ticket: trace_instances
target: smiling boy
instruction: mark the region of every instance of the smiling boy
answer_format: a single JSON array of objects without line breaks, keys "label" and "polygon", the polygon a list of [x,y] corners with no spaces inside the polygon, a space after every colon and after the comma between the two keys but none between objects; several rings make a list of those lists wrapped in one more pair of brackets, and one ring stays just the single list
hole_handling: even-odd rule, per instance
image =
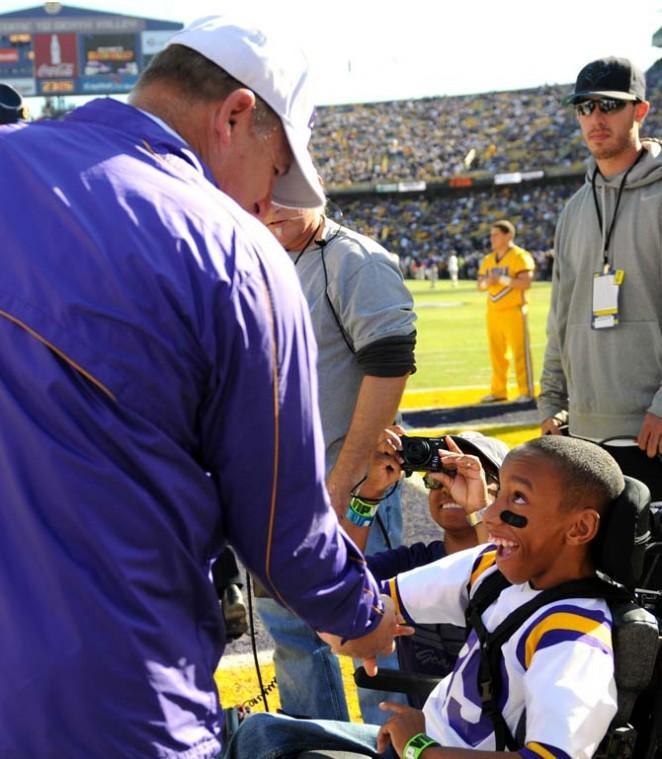
[{"label": "smiling boy", "polygon": [[[465,551],[440,562],[399,576],[396,581],[401,608],[412,621],[423,622],[442,616],[461,624],[470,595],[497,568],[511,584],[481,616],[487,629],[492,630],[511,613],[545,589],[595,574],[589,547],[599,528],[600,515],[625,487],[622,475],[612,456],[593,444],[582,440],[548,436],[529,442],[511,451],[502,466],[499,496],[483,515],[491,545]],[[519,752],[522,757],[591,757],[616,711],[610,612],[604,600],[580,598],[549,603],[533,615],[503,646],[504,685],[500,708],[512,733],[526,709],[526,746]],[[472,630],[452,674],[443,680],[431,694],[421,715],[393,707],[394,715],[380,732],[377,748],[383,750],[390,741],[400,756],[413,735],[423,732],[436,742],[424,751],[424,759],[462,757],[469,748],[481,757],[496,757],[493,722],[483,711],[477,685],[479,646],[476,632]]]},{"label": "smiling boy", "polygon": [[[611,455],[591,442],[559,436],[545,436],[511,450],[501,469],[499,497],[482,513],[492,544],[469,549],[397,576],[393,590],[404,615],[416,623],[447,622],[461,625],[470,599],[487,577],[498,569],[511,583],[482,614],[482,621],[489,632],[541,591],[571,580],[594,576],[590,545],[599,530],[600,518],[624,489],[623,475]],[[616,713],[616,692],[611,634],[612,618],[606,601],[592,598],[567,598],[541,606],[503,645],[502,688],[498,706],[513,735],[526,711],[525,745],[517,754],[526,759],[590,759]],[[403,705],[383,704],[393,714],[383,727],[335,723],[296,722],[258,714],[241,728],[228,756],[285,757],[296,747],[350,750],[373,757],[383,753],[411,759],[460,759],[468,755],[483,759],[513,755],[495,749],[494,723],[483,711],[478,690],[479,641],[472,629],[453,670],[431,693],[422,712]]]}]

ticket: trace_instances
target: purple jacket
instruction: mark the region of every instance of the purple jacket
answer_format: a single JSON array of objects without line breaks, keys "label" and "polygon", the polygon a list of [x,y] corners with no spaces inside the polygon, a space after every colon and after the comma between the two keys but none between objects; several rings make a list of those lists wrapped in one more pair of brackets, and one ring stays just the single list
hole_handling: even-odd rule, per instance
[{"label": "purple jacket", "polygon": [[189,148],[140,111],[113,100],[97,100],[63,120],[0,129],[0,473],[0,756],[81,759],[163,757],[207,758],[219,753],[220,716],[213,676],[223,645],[218,605],[207,569],[226,539],[265,586],[314,627],[354,639],[378,624],[377,588],[359,552],[338,528],[324,489],[324,450],[318,416],[314,342],[293,266],[267,230],[216,188],[208,171]]}]

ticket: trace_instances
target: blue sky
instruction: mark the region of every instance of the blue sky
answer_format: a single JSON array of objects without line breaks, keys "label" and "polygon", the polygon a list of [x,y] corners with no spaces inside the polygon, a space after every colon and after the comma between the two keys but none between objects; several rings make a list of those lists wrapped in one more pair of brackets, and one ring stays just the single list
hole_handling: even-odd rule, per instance
[{"label": "blue sky", "polygon": [[[379,100],[512,89],[573,81],[579,69],[587,62],[610,53],[630,57],[645,70],[662,54],[662,49],[652,48],[651,37],[662,24],[662,0],[551,0],[545,3],[538,0],[396,0],[277,0],[241,0],[240,8],[254,6],[256,14],[269,13],[300,37],[315,76],[318,104]],[[238,0],[95,0],[74,2],[68,4],[119,13],[185,22],[232,7]],[[0,0],[0,13],[30,7],[36,3]]]}]

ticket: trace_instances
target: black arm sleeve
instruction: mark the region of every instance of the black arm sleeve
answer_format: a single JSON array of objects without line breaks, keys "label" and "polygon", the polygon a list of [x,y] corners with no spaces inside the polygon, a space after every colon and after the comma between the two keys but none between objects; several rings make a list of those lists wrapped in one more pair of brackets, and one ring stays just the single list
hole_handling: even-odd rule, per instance
[{"label": "black arm sleeve", "polygon": [[415,357],[414,352],[416,341],[416,330],[408,335],[400,336],[390,336],[376,341],[357,351],[356,358],[360,367],[364,374],[379,377],[399,377],[416,371]]}]

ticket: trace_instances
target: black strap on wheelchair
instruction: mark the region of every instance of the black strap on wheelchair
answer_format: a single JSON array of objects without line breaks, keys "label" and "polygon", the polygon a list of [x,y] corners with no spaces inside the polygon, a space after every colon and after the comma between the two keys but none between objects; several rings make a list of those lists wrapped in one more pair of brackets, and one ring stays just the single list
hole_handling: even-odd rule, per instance
[{"label": "black strap on wheelchair", "polygon": [[515,739],[501,712],[499,702],[502,686],[501,670],[502,646],[538,609],[550,603],[567,598],[603,598],[610,604],[632,601],[632,594],[622,587],[594,577],[570,581],[542,592],[513,612],[491,632],[485,628],[481,615],[510,583],[497,571],[484,580],[476,591],[473,601],[478,597],[481,587],[496,575],[501,575],[502,580],[492,580],[489,588],[482,592],[477,602],[467,608],[468,627],[476,631],[480,646],[480,662],[478,676],[478,690],[482,704],[482,710],[493,722],[497,751],[508,750],[515,751],[522,747],[522,742]]},{"label": "black strap on wheelchair", "polygon": [[467,638],[472,625],[472,620],[476,614],[480,618],[483,613],[498,597],[503,590],[511,585],[511,584],[500,571],[495,571],[489,575],[479,584],[470,600],[467,608],[465,612],[465,624]]}]

